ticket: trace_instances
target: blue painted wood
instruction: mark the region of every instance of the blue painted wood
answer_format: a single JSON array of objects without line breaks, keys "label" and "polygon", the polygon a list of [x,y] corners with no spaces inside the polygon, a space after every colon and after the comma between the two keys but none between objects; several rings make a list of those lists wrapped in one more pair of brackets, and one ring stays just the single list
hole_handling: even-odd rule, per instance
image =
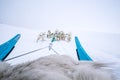
[{"label": "blue painted wood", "polygon": [[6,42],[0,45],[0,60],[3,61],[9,54],[12,50],[19,39],[21,35],[19,34],[17,34],[17,35],[13,37],[13,38]]},{"label": "blue painted wood", "polygon": [[77,50],[76,48],[77,55],[79,60],[85,60],[92,61],[92,60],[88,55],[82,46],[78,38],[78,37],[75,36],[75,40],[76,46]]}]

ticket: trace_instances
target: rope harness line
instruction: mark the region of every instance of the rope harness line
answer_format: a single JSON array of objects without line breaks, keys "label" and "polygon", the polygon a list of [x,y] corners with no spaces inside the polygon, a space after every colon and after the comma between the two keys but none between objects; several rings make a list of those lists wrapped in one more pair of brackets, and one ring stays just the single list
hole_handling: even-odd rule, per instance
[{"label": "rope harness line", "polygon": [[54,53],[59,54],[57,51],[52,48],[52,44],[55,40],[54,36],[52,40],[50,44],[49,42],[49,46],[48,46],[34,50],[20,55],[14,57],[4,60],[5,62],[18,58],[29,54],[43,49],[48,48],[49,48],[49,52],[51,49]]},{"label": "rope harness line", "polygon": [[13,59],[24,56],[29,54],[43,49],[48,48],[48,46],[41,48],[28,52],[14,57],[4,60],[5,61],[13,60]]},{"label": "rope harness line", "polygon": [[59,54],[56,50],[49,46],[43,48],[41,48],[28,52],[14,57],[4,60],[5,62],[8,61],[21,57],[29,54],[43,49],[48,48],[50,49],[48,50],[52,50],[54,53]]},{"label": "rope harness line", "polygon": [[50,49],[55,53],[59,55],[59,53],[55,50],[52,48]]}]

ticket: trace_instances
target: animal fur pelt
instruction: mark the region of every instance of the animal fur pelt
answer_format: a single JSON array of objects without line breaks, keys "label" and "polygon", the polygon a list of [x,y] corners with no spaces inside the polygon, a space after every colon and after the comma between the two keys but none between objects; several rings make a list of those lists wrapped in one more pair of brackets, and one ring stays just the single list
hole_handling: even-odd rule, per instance
[{"label": "animal fur pelt", "polygon": [[0,80],[113,80],[112,78],[112,74],[111,76],[110,71],[106,70],[105,65],[101,63],[84,61],[75,61],[69,57],[64,55],[51,55],[49,56],[43,57],[38,59],[34,61],[29,62],[17,65],[9,65],[9,64],[4,62],[0,62]]}]

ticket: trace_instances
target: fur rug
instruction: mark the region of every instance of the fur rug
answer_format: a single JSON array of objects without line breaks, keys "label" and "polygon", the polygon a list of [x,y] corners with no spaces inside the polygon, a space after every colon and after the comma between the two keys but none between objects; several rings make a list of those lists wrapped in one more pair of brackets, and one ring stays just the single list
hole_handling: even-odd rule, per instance
[{"label": "fur rug", "polygon": [[112,75],[111,75],[109,70],[106,68],[105,64],[95,62],[81,61],[75,61],[70,58],[70,57],[63,55],[52,55],[44,57],[38,59],[34,61],[29,62],[17,65],[14,65],[12,66],[7,63],[3,62],[0,62],[0,80],[113,80]]}]

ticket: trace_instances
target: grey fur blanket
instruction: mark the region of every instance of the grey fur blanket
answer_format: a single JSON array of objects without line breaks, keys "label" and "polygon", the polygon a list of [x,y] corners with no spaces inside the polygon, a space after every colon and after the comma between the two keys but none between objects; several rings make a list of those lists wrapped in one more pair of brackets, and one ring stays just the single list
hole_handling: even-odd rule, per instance
[{"label": "grey fur blanket", "polygon": [[7,63],[3,62],[0,62],[0,80],[113,80],[111,73],[111,71],[110,71],[106,68],[105,64],[95,62],[81,61],[76,61],[69,57],[64,55],[52,55],[48,56],[42,57],[34,61],[29,62],[17,65],[11,65]]}]

